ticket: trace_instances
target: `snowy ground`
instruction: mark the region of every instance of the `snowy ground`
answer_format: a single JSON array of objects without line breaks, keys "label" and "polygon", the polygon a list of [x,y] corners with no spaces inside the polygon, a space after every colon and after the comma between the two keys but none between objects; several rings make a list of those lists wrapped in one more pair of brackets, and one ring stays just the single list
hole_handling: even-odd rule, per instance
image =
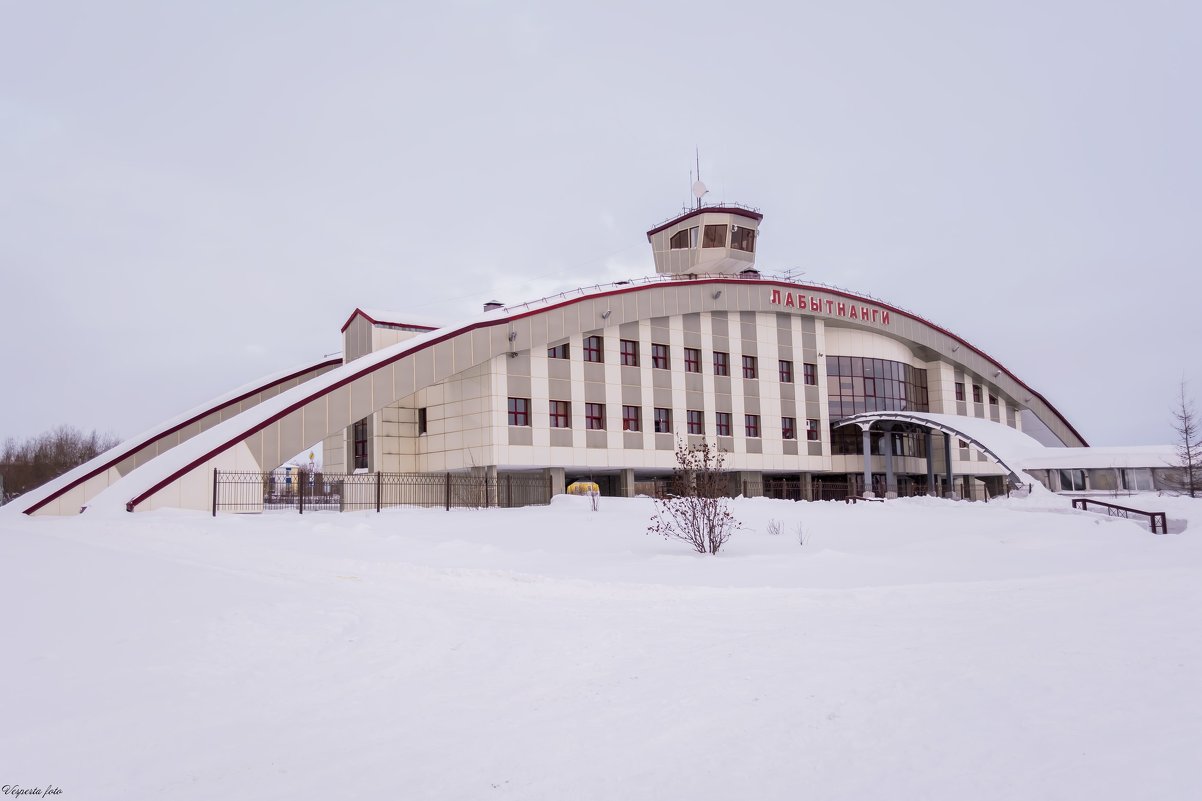
[{"label": "snowy ground", "polygon": [[[854,505],[740,499],[734,509],[747,526],[720,557],[703,557],[644,533],[652,502],[609,498],[592,514],[585,499],[559,498],[551,508],[219,517],[164,513],[0,521],[4,655],[0,656],[0,785],[62,788],[61,799],[366,798],[421,799],[1194,799],[1202,797],[1202,502],[1147,496],[1129,501],[1191,523],[1182,535],[1154,536],[1138,524],[1069,510],[1065,500],[1044,496],[985,505],[919,499]],[[784,535],[767,533],[769,518],[784,521]]]}]

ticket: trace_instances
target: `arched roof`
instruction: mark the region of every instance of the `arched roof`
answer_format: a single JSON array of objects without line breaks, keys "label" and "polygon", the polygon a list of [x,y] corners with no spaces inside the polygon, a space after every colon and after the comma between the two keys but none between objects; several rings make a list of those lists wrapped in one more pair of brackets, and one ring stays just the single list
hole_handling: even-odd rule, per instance
[{"label": "arched roof", "polygon": [[[466,321],[414,337],[347,363],[200,433],[184,447],[175,448],[142,465],[96,497],[96,505],[127,508],[190,505],[206,494],[203,488],[214,469],[269,469],[365,416],[437,382],[503,354],[543,347],[567,337],[648,318],[694,313],[735,312],[799,313],[780,304],[782,294],[805,293],[809,300],[808,315],[834,324],[872,329],[925,348],[952,362],[966,364],[977,374],[1005,375],[1013,384],[998,382],[1004,392],[1020,387],[1044,403],[1043,409],[1072,431],[1068,422],[1036,393],[991,359],[959,338],[903,310],[835,288],[768,279],[725,276],[671,277],[580,289],[475,316]],[[870,307],[891,313],[893,321],[859,318],[841,311],[846,300],[864,311]],[[980,357],[968,363],[958,351],[967,348]],[[839,300],[838,311],[831,311],[831,303]]]}]

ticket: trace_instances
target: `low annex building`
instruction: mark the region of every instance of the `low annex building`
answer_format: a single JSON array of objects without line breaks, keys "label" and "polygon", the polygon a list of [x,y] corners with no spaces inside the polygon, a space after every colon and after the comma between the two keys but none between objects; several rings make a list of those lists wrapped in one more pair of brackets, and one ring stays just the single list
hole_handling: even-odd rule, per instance
[{"label": "low annex building", "polygon": [[906,310],[838,288],[763,275],[755,267],[763,214],[752,208],[729,204],[692,208],[647,231],[657,270],[653,277],[585,288],[509,306],[493,301],[475,318],[445,326],[399,313],[357,308],[343,324],[344,356],[272,375],[173,419],[14,503],[25,513],[74,513],[86,506],[210,508],[216,470],[270,470],[322,442],[325,473],[477,472],[488,475],[541,470],[558,492],[575,479],[595,480],[606,494],[632,495],[671,475],[677,443],[716,442],[726,453],[735,493],[811,499],[864,495],[931,494],[980,497],[1035,478],[1057,491],[1154,489],[1166,478],[1166,448],[1130,449],[1101,461],[1064,416],[1007,368],[958,336]]}]

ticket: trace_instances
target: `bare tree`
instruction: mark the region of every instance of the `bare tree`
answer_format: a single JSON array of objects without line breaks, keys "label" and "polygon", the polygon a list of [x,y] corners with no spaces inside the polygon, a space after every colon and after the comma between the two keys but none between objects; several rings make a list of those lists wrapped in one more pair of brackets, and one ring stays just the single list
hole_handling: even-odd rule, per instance
[{"label": "bare tree", "polygon": [[1202,491],[1202,440],[1199,429],[1200,423],[1192,401],[1186,397],[1186,383],[1183,379],[1179,386],[1179,397],[1173,409],[1174,427],[1178,437],[1176,445],[1178,460],[1180,490],[1196,498]]},{"label": "bare tree", "polygon": [[741,527],[728,508],[729,479],[724,466],[724,452],[707,442],[692,447],[678,441],[675,454],[677,464],[674,469],[673,491],[656,500],[656,512],[649,524],[648,533],[658,534],[666,539],[677,539],[687,542],[699,553],[717,554],[733,533]]},{"label": "bare tree", "polygon": [[4,491],[10,499],[33,489],[108,450],[118,444],[119,440],[111,434],[100,434],[95,431],[86,434],[71,426],[63,425],[55,429],[19,442],[9,437],[0,448],[0,473],[3,477]]}]

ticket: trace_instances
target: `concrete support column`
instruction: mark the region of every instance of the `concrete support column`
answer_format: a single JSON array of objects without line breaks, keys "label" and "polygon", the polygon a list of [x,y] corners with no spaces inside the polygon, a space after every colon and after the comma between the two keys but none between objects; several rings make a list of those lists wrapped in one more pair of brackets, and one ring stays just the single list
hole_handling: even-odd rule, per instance
[{"label": "concrete support column", "polygon": [[874,497],[871,479],[872,472],[871,467],[871,446],[870,425],[862,425],[863,449],[863,480],[864,484],[863,497]]},{"label": "concrete support column", "polygon": [[893,451],[894,439],[892,427],[886,427],[882,441],[882,447],[884,452],[886,476],[885,498],[897,498],[897,486],[896,477],[894,472]]},{"label": "concrete support column", "polygon": [[812,474],[808,473],[803,473],[801,476],[801,498],[808,501],[813,501],[813,485]]},{"label": "concrete support column", "polygon": [[951,434],[945,432],[944,437],[944,450],[946,474],[945,497],[950,497],[958,501],[959,497],[955,490],[952,457],[952,445]]},{"label": "concrete support column", "polygon": [[619,471],[619,489],[618,494],[622,497],[634,497],[635,470],[628,468]]},{"label": "concrete support column", "polygon": [[927,473],[928,495],[932,496],[936,494],[935,485],[935,475],[933,445],[933,429],[927,428],[925,434],[925,441],[927,461]]},{"label": "concrete support column", "polygon": [[550,467],[543,470],[544,476],[549,480],[552,496],[566,493],[565,469],[561,467]]}]

